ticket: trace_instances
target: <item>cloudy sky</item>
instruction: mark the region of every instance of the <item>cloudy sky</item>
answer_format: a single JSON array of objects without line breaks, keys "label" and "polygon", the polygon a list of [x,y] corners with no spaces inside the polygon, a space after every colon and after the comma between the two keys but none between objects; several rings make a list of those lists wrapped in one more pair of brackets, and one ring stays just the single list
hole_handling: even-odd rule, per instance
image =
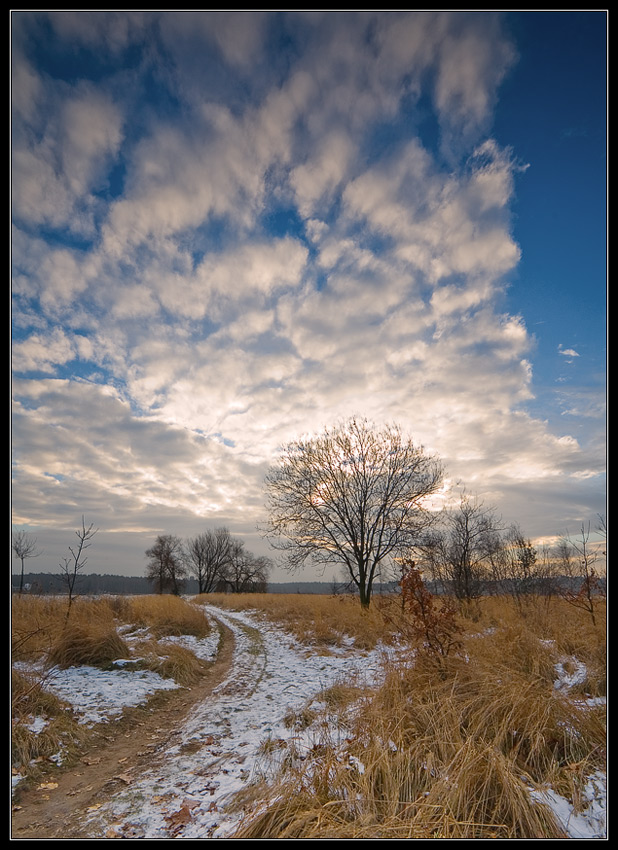
[{"label": "cloudy sky", "polygon": [[13,524],[33,532],[43,553],[29,568],[54,573],[84,518],[98,527],[85,571],[143,575],[146,549],[162,532],[187,537],[224,524],[255,552],[267,552],[256,527],[264,518],[263,477],[282,443],[354,414],[397,423],[417,442],[441,457],[453,489],[464,486],[535,540],[573,532],[605,510],[606,120],[606,17],[604,12],[38,12],[12,12],[12,256]]}]

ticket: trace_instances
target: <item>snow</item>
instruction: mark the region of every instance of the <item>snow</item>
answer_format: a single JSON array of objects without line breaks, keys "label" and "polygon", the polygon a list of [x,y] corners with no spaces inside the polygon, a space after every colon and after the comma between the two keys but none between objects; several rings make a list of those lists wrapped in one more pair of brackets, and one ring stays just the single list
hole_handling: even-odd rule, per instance
[{"label": "snow", "polygon": [[[286,715],[316,703],[320,691],[342,680],[356,677],[356,684],[376,684],[383,669],[383,649],[359,652],[348,645],[334,654],[318,655],[254,612],[227,612],[207,605],[206,612],[232,629],[236,644],[230,675],[204,704],[198,705],[164,748],[153,755],[153,768],[145,775],[132,777],[110,800],[89,814],[94,838],[223,838],[230,837],[241,816],[228,808],[232,797],[265,771],[264,745],[269,743],[283,752],[293,746],[297,752],[313,744],[311,728],[301,732],[285,723]],[[124,705],[134,705],[161,688],[177,687],[174,683],[146,671],[117,670],[105,672],[89,667],[55,671],[50,687],[72,705],[83,723],[90,724],[121,711]],[[574,816],[569,803],[550,789],[530,792],[553,810],[570,838],[604,838],[605,824],[605,776],[590,777],[590,804],[584,812]],[[186,644],[203,658],[212,658],[217,652],[217,636],[202,641],[187,638]],[[565,669],[559,669],[559,682],[566,687]]]},{"label": "snow", "polygon": [[122,713],[124,707],[135,706],[144,702],[157,690],[175,689],[179,686],[172,680],[166,679],[151,671],[115,670],[105,671],[92,667],[70,667],[66,670],[52,669],[48,689],[73,706],[74,711],[83,724],[90,726]]},{"label": "snow", "polygon": [[548,806],[553,812],[557,819],[563,826],[569,838],[577,839],[606,838],[606,778],[604,774],[596,773],[589,778],[584,794],[589,803],[584,812],[575,814],[569,801],[551,789],[533,790],[532,795],[533,799]]}]

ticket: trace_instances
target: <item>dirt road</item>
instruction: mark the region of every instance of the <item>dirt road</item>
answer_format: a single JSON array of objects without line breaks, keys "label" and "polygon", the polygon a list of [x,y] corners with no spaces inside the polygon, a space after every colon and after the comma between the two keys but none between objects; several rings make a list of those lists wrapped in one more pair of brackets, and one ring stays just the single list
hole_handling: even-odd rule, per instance
[{"label": "dirt road", "polygon": [[34,787],[19,792],[13,807],[12,824],[12,839],[92,838],[92,830],[88,823],[94,813],[124,786],[129,785],[146,770],[151,768],[165,752],[179,729],[196,705],[203,703],[228,676],[233,664],[235,642],[233,632],[221,623],[222,639],[218,655],[200,682],[191,688],[159,692],[147,705],[126,710],[122,718],[99,731],[95,731],[78,765],[64,770],[58,769]]},{"label": "dirt road", "polygon": [[340,654],[308,650],[277,627],[248,613],[232,613],[207,607],[208,616],[218,621],[225,634],[223,647],[207,678],[198,686],[186,692],[167,691],[151,707],[134,711],[118,725],[114,735],[100,738],[85,755],[81,769],[67,771],[54,778],[55,787],[34,789],[18,800],[22,807],[14,813],[13,838],[189,838],[225,838],[231,835],[241,815],[229,805],[240,791],[272,769],[278,758],[312,747],[311,729],[298,730],[288,719],[311,703],[320,690],[346,677],[374,679],[381,667],[379,655],[343,649]]}]

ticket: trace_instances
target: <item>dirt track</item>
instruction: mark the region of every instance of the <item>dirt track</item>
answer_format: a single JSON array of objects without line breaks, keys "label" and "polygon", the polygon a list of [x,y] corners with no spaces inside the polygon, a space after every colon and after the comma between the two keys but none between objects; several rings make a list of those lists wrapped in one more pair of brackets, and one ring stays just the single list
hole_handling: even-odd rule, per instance
[{"label": "dirt track", "polygon": [[234,636],[230,630],[222,626],[223,639],[217,657],[202,680],[192,688],[160,692],[147,705],[126,711],[122,719],[94,733],[80,763],[64,769],[57,769],[35,786],[17,793],[14,803],[12,819],[12,839],[67,839],[92,838],[84,824],[85,817],[102,804],[121,787],[130,783],[161,757],[179,725],[197,703],[205,701],[230,672],[234,653]]}]

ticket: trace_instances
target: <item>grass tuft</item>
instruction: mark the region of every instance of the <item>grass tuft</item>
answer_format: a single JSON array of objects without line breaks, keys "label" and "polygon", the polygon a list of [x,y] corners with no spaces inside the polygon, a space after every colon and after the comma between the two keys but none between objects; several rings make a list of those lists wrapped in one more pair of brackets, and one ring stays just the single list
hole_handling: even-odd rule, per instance
[{"label": "grass tuft", "polygon": [[244,800],[246,815],[233,838],[346,839],[557,839],[567,837],[549,808],[536,800],[531,789],[550,787],[576,805],[590,776],[605,770],[605,708],[580,699],[580,693],[556,687],[557,663],[566,651],[588,656],[601,669],[601,650],[592,652],[604,642],[598,628],[585,648],[576,635],[566,636],[571,629],[592,628],[574,616],[566,619],[562,606],[528,607],[525,618],[508,600],[481,600],[473,613],[461,618],[463,632],[461,651],[443,658],[438,666],[420,644],[402,655],[407,661],[389,664],[382,684],[355,701],[352,683],[340,683],[322,695],[329,718],[340,717],[340,729],[313,720],[312,729],[321,729],[320,741],[301,759],[282,761],[273,787],[258,789],[262,799]]},{"label": "grass tuft", "polygon": [[52,646],[48,654],[47,661],[48,665],[63,668],[78,666],[90,666],[105,669],[110,667],[115,660],[122,659],[128,659],[131,655],[129,648],[125,642],[118,634],[114,628],[94,625],[72,624],[59,637]]},{"label": "grass tuft", "polygon": [[199,681],[207,668],[207,663],[201,660],[190,650],[185,647],[171,643],[150,640],[137,643],[134,647],[134,654],[139,657],[138,666],[142,669],[149,669],[163,677],[172,679],[182,686],[188,687]]},{"label": "grass tuft", "polygon": [[13,670],[11,686],[12,720],[11,749],[13,768],[26,774],[37,775],[40,766],[60,753],[66,758],[76,753],[84,737],[84,732],[74,718],[71,707],[45,688],[45,677],[40,674],[22,673]]}]

